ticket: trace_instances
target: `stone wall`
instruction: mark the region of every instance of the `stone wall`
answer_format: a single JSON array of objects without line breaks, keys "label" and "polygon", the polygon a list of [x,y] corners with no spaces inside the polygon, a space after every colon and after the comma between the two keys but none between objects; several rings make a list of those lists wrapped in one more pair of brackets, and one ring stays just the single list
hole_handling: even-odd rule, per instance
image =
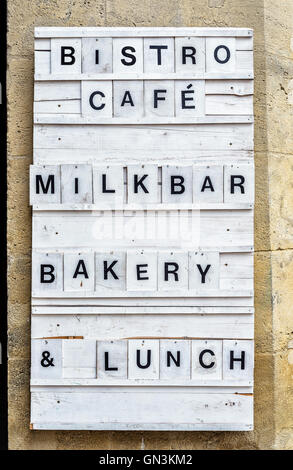
[{"label": "stone wall", "polygon": [[[293,288],[293,178],[293,143],[292,139],[293,87],[293,43],[292,36],[293,0],[132,0],[8,0],[8,217],[9,349],[9,449],[252,449],[293,448],[293,316],[292,312]],[[254,29],[255,51],[255,152],[256,174],[255,260],[256,354],[255,391],[255,431],[249,432],[110,432],[30,431],[29,426],[30,286],[31,214],[28,198],[29,184],[28,179],[29,165],[32,161],[33,46],[33,30],[35,26],[178,26],[248,27]]]}]

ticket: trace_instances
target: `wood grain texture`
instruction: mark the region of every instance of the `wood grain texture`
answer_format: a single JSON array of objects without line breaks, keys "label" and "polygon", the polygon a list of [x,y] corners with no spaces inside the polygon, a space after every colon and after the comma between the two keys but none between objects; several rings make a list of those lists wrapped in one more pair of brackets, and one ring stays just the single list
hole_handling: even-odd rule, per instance
[{"label": "wood grain texture", "polygon": [[[49,337],[55,337],[67,335],[72,336],[80,335],[87,339],[106,340],[117,340],[130,337],[151,338],[172,338],[176,339],[193,337],[198,338],[233,339],[253,339],[253,314],[238,314],[234,306],[234,313],[228,314],[220,313],[216,315],[205,314],[197,315],[182,313],[180,315],[172,313],[161,314],[154,311],[145,316],[138,314],[127,315],[123,313],[111,314],[112,308],[108,307],[108,314],[89,313],[80,315],[78,311],[72,312],[71,316],[63,313],[63,309],[54,315],[34,315],[32,319],[32,338]],[[47,307],[49,312],[51,307]]]},{"label": "wood grain texture", "polygon": [[[161,393],[149,390],[145,393],[133,391],[109,392],[84,393],[76,392],[72,393],[54,392],[32,393],[31,410],[31,421],[35,429],[79,429],[146,430],[204,430],[251,430],[253,419],[252,397],[240,395],[234,393],[212,394],[204,394],[188,392],[173,393],[171,388]],[[72,413],[73,409],[81,410],[78,414]],[[125,403],[131,401],[131,407],[126,407]],[[108,410],[105,418],[104,409]]]},{"label": "wood grain texture", "polygon": [[35,38],[68,37],[123,37],[127,36],[132,37],[152,37],[154,34],[158,37],[170,36],[174,35],[179,37],[183,36],[212,36],[245,37],[252,37],[253,33],[253,30],[248,28],[215,28],[209,27],[205,28],[195,27],[141,27],[108,27],[106,28],[100,27],[35,27]]},{"label": "wood grain texture", "polygon": [[190,314],[194,315],[209,314],[213,315],[222,314],[230,315],[231,314],[254,314],[254,307],[239,307],[228,306],[224,307],[220,306],[215,307],[205,306],[194,306],[192,307],[187,305],[179,307],[171,306],[150,306],[130,306],[126,307],[120,306],[114,306],[110,307],[104,306],[93,306],[89,305],[75,306],[69,306],[65,305],[61,306],[50,306],[41,305],[37,306],[33,306],[31,311],[32,315],[82,315],[109,314],[114,315],[118,314],[137,315],[141,314],[146,315],[155,313],[163,315],[170,314]]},{"label": "wood grain texture", "polygon": [[[34,125],[34,149],[73,149],[86,149],[92,152],[98,151],[104,156],[115,150],[121,152],[127,150],[129,155],[129,149],[135,141],[136,152],[146,148],[158,154],[161,150],[165,152],[170,150],[177,152],[177,158],[185,151],[207,150],[211,151],[244,150],[253,150],[253,123],[244,123],[240,126],[236,124],[209,124],[166,126],[155,125],[139,126],[118,126],[115,130],[115,139],[113,139],[113,127],[109,125],[99,126],[94,124],[90,126],[82,125]],[[74,134],[76,139],[71,139]]]},{"label": "wood grain texture", "polygon": [[[251,210],[217,211],[193,211],[192,217],[188,211],[162,211],[149,211],[145,214],[143,210],[138,211],[115,211],[115,216],[108,212],[94,211],[56,213],[56,215],[50,212],[37,212],[33,219],[33,245],[35,249],[53,250],[57,248],[62,249],[71,249],[77,246],[82,250],[96,247],[112,249],[114,243],[116,248],[129,247],[158,247],[165,248],[167,244],[171,249],[188,247],[196,249],[200,247],[203,251],[207,248],[225,247],[231,251],[235,251],[236,246],[252,247],[253,243],[253,215]],[[132,234],[131,239],[128,233]]]}]

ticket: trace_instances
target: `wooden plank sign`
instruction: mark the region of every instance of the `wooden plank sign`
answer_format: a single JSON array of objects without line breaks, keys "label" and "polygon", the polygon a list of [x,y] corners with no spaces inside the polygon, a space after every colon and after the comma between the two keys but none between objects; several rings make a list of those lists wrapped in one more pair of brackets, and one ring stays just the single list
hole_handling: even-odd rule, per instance
[{"label": "wooden plank sign", "polygon": [[254,170],[253,147],[253,32],[245,28],[147,28],[37,27],[35,31],[34,157],[30,170],[30,202],[33,209],[32,232],[31,428],[59,430],[193,430],[241,431],[253,429],[253,335],[254,319],[253,296],[253,248]]}]

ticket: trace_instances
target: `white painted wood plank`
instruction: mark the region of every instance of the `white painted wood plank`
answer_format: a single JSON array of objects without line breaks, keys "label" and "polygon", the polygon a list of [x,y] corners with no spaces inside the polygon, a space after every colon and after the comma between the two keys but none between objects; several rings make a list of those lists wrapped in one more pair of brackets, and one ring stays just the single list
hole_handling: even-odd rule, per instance
[{"label": "white painted wood plank", "polygon": [[220,94],[242,96],[249,95],[253,95],[253,80],[205,80],[205,95],[211,95]]},{"label": "white painted wood plank", "polygon": [[221,253],[220,258],[220,277],[223,279],[235,279],[233,278],[242,279],[253,279],[253,255],[249,253]]},{"label": "white painted wood plank", "polygon": [[[154,392],[142,393],[141,392],[123,392],[91,393],[33,393],[31,405],[31,421],[35,427],[39,423],[51,423],[52,427],[65,425],[68,429],[77,424],[79,428],[89,422],[94,428],[97,423],[103,423],[103,429],[107,429],[107,424],[116,423],[116,429],[121,424],[131,423],[129,429],[156,429],[156,424],[163,425],[163,429],[174,429],[174,423],[181,424],[182,428],[192,429],[203,423],[214,429],[218,423],[220,429],[228,428],[232,424],[236,427],[251,429],[253,418],[252,397],[232,394],[195,394],[191,392],[181,393],[174,393],[167,391],[163,394]],[[122,405],[126,400],[132,404],[129,408]],[[106,417],[104,409],[108,410]]]},{"label": "white painted wood plank", "polygon": [[50,81],[46,82],[34,82],[34,100],[38,102],[41,101],[47,101],[70,100],[81,100],[81,85],[80,81]]},{"label": "white painted wood plank", "polygon": [[236,54],[236,67],[239,72],[244,71],[246,71],[252,74],[253,72],[253,51],[247,51],[243,50],[245,51],[237,51]]},{"label": "white painted wood plank", "polygon": [[98,424],[89,423],[75,424],[74,423],[68,424],[61,424],[59,423],[55,424],[46,422],[48,423],[44,423],[30,424],[34,430],[88,430],[86,431],[93,430],[130,431],[140,430],[157,431],[231,431],[249,431],[253,430],[253,424],[246,425],[238,424],[223,424],[225,425],[217,424],[194,424],[190,425],[184,424],[168,424],[170,425],[162,424],[153,424],[155,425],[141,423],[139,427],[135,424],[130,423],[124,424],[108,423],[106,428],[104,423]]},{"label": "white painted wood plank", "polygon": [[[126,291],[115,290],[111,291],[107,291],[83,292],[83,298],[125,298],[123,297],[135,298],[139,297],[144,298],[152,297],[161,298],[172,298],[172,303],[174,302],[173,298],[188,297],[194,298],[199,297],[253,297],[253,289],[247,287],[245,282],[242,283],[243,288],[237,289],[209,289],[205,287],[201,287],[198,289],[190,289],[182,294],[182,290],[162,291],[157,291],[153,286],[156,281],[156,271],[150,271],[152,265],[149,263],[145,269],[143,264],[137,266],[143,266],[140,270],[141,275],[145,275],[150,284],[139,287],[141,288],[131,287]],[[59,291],[37,292],[34,290],[32,295],[36,298],[40,297],[57,299],[62,298],[80,298],[80,293],[72,291],[70,293],[66,291]],[[231,281],[227,281],[227,285],[231,285]],[[141,277],[137,282],[142,279]]]},{"label": "white painted wood plank", "polygon": [[249,279],[242,278],[238,279],[221,279],[220,282],[220,289],[227,290],[234,290],[244,289],[253,290],[254,285],[254,281],[253,278]]},{"label": "white painted wood plank", "polygon": [[115,127],[115,140],[113,136],[113,127],[109,125],[100,126],[96,125],[89,126],[63,125],[36,125],[34,132],[34,149],[87,149],[92,151],[96,148],[101,153],[117,150],[121,152],[127,150],[129,156],[129,148],[133,147],[134,141],[136,150],[142,150],[146,149],[159,153],[162,149],[166,152],[170,150],[181,152],[191,150],[253,150],[253,124],[244,124],[240,126],[236,124],[201,124],[185,126],[181,125],[173,126],[160,126],[150,125],[145,127],[135,126]]},{"label": "white painted wood plank", "polygon": [[[158,116],[144,116],[134,119],[135,118],[117,117],[112,118],[109,116],[103,117],[99,115],[90,115],[78,116],[75,114],[46,114],[39,113],[34,115],[34,124],[67,124],[92,125],[97,124],[116,125],[127,125],[132,124],[137,125],[164,124],[168,125],[185,124],[206,124],[253,123],[253,115],[229,115],[197,116],[193,117],[187,116]],[[108,106],[108,112],[110,115],[110,109]]]},{"label": "white painted wood plank", "polygon": [[34,43],[34,47],[35,51],[43,51],[41,50],[50,51],[51,49],[51,39],[35,39]]},{"label": "white painted wood plank", "polygon": [[[121,330],[122,336],[132,332],[132,336],[136,334],[135,329],[138,325],[139,330],[137,334],[142,337],[143,320],[138,309],[135,313],[137,307],[133,306],[133,315],[125,317],[125,312],[123,308],[128,309],[131,307],[120,307],[121,310],[115,312],[115,307],[109,305],[104,306],[104,311],[99,311],[95,306],[87,306],[86,301],[82,309],[88,308],[88,312],[83,311],[80,319],[78,308],[73,306],[63,306],[53,307],[47,304],[44,308],[48,315],[34,315],[32,323],[37,326],[40,335],[42,326],[45,325],[45,330],[49,336],[66,336],[65,331],[71,321],[77,325],[79,321],[88,327],[88,330],[83,330],[83,334],[86,336],[93,326],[99,330],[99,328],[105,328],[110,339],[112,333],[115,338],[119,337],[119,329],[124,319],[127,324]],[[249,313],[249,307],[242,307],[197,307],[197,315],[192,311],[192,307],[184,313],[182,319],[177,317],[177,312],[172,310],[173,306],[166,306],[162,314],[159,310],[149,311],[150,318],[145,318],[145,326],[151,329],[151,323],[154,322],[156,336],[158,336],[160,327],[163,327],[162,333],[166,338],[167,328],[166,321],[170,321],[171,327],[175,321],[172,337],[176,338],[182,336],[186,336],[186,326],[182,325],[176,333],[177,326],[183,321],[190,322],[191,327],[196,331],[199,326],[224,324],[237,325],[253,325],[254,321],[253,313]],[[66,314],[66,309],[71,312],[72,318],[69,318]],[[102,332],[98,331],[97,339],[101,339]],[[55,310],[55,315],[50,316],[51,310]],[[70,332],[70,337],[79,336]],[[56,328],[56,330],[47,330],[47,328]],[[65,329],[58,333],[60,327]],[[37,329],[34,334],[37,338]],[[183,311],[188,308],[184,306]],[[147,330],[149,334],[152,330]],[[113,332],[110,328],[114,328]],[[145,336],[152,336],[148,334]]]},{"label": "white painted wood plank", "polygon": [[[123,386],[123,391],[128,391],[141,390],[145,391],[153,389],[160,394],[166,390],[166,385],[161,380],[127,379],[108,378],[104,379],[95,379],[31,379],[30,384],[30,388],[32,392],[69,392],[69,386],[72,392],[86,392],[93,391],[97,392],[102,391],[104,392],[116,390]],[[253,394],[253,389],[250,381],[244,380],[238,382],[226,380],[211,380],[202,379],[191,379],[182,383],[182,380],[168,380],[168,386],[172,387],[173,391],[184,392],[192,389],[192,393],[209,393],[207,394],[218,393]]]},{"label": "white painted wood plank", "polygon": [[132,148],[131,155],[127,149],[108,149],[104,148],[102,152],[98,147],[92,147],[92,149],[60,149],[40,148],[34,148],[34,160],[35,164],[48,164],[48,162],[53,164],[68,163],[69,159],[73,163],[83,163],[100,164],[101,153],[106,164],[113,163],[120,163],[124,164],[126,160],[133,163],[141,163],[142,158],[146,160],[150,163],[159,164],[157,163],[166,164],[172,160],[176,162],[179,157],[183,164],[193,164],[194,160],[201,160],[204,165],[207,159],[209,163],[217,164],[220,158],[227,163],[233,163],[235,160],[242,161],[252,160],[253,156],[252,150],[239,151],[235,150],[196,150],[162,149],[157,153],[153,150],[138,148]]},{"label": "white painted wood plank", "polygon": [[245,96],[221,95],[207,95],[205,102],[205,111],[207,115],[253,115],[253,96]]},{"label": "white painted wood plank", "polygon": [[253,50],[253,38],[252,36],[250,37],[237,37],[236,40],[236,50],[245,50],[245,51],[249,50]]},{"label": "white painted wood plank", "polygon": [[253,317],[248,315],[231,314],[203,315],[182,314],[178,315],[171,314],[159,315],[154,312],[145,316],[136,314],[130,315],[121,314],[95,315],[81,315],[77,312],[71,316],[62,314],[50,315],[34,315],[32,319],[32,338],[72,336],[82,336],[86,339],[107,340],[119,340],[127,338],[151,338],[166,339],[171,338],[175,339],[202,338],[231,339],[236,338],[253,339]]},{"label": "white painted wood plank", "polygon": [[170,314],[188,314],[197,315],[206,314],[215,315],[219,314],[246,315],[247,320],[253,321],[252,315],[254,312],[254,308],[250,307],[233,307],[229,306],[225,307],[217,306],[219,307],[197,307],[183,306],[179,307],[173,306],[154,306],[150,307],[138,306],[130,306],[126,307],[120,306],[93,306],[89,305],[75,306],[49,306],[44,306],[33,306],[31,311],[32,315],[82,315],[106,315],[125,314],[129,315],[152,314],[156,313],[161,315]]},{"label": "white painted wood plank", "polygon": [[[211,211],[204,211],[192,215],[176,214],[169,216],[169,232],[166,236],[160,232],[160,221],[163,216],[158,212],[153,216],[139,211],[130,216],[132,224],[132,239],[128,237],[127,217],[117,214],[113,217],[111,213],[84,212],[72,215],[72,213],[37,213],[33,219],[33,246],[38,249],[71,248],[78,245],[80,249],[97,247],[101,249],[105,247],[112,248],[115,241],[115,247],[135,247],[144,245],[150,247],[157,245],[161,247],[169,243],[170,248],[189,246],[196,250],[201,245],[203,252],[205,247],[229,247],[232,252],[234,246],[253,246],[253,217],[243,211],[233,211],[229,215],[228,211],[219,211],[218,216]],[[156,229],[152,239],[145,236],[147,222],[155,225]],[[186,223],[193,232],[184,233]],[[176,233],[175,228],[180,235],[172,237],[172,231]]]},{"label": "white painted wood plank", "polygon": [[34,114],[39,114],[37,113],[44,114],[75,114],[80,115],[81,111],[81,100],[65,100],[60,100],[52,101],[54,100],[42,101],[38,101],[34,103]]},{"label": "white painted wood plank", "polygon": [[62,341],[62,366],[63,378],[76,379],[80,378],[91,379],[95,379],[97,375],[96,346],[96,340],[77,340],[79,339],[69,340],[66,339]]},{"label": "white painted wood plank", "polygon": [[[33,221],[37,231],[33,230],[36,235],[45,234],[46,241],[50,243],[51,252],[62,248],[65,252],[69,250],[76,251],[91,251],[104,250],[105,245],[111,250],[111,240],[116,240],[116,248],[120,250],[130,246],[136,247],[139,239],[148,247],[161,247],[163,240],[170,240],[170,248],[178,247],[192,247],[201,251],[242,252],[252,250],[252,244],[235,245],[235,241],[242,242],[241,237],[247,237],[252,234],[253,224],[253,210],[218,210],[188,211],[184,210],[154,211],[144,212],[144,207],[138,211],[117,211],[113,214],[108,211],[88,211],[74,212],[59,211],[56,215],[49,211],[45,212],[39,211],[34,214]],[[89,239],[84,238],[86,229],[79,234],[78,248],[70,243],[70,237],[62,242],[62,238],[66,233],[68,225],[74,226],[81,221],[96,230]],[[169,236],[160,233],[159,227],[168,216],[169,229],[174,233]],[[38,238],[34,244],[34,248],[40,249],[48,247],[43,242],[43,238]],[[215,230],[220,238],[214,239],[213,235],[208,233],[209,224]],[[238,240],[230,240],[230,234],[226,232],[232,232],[238,235]],[[193,229],[194,233],[190,237],[183,231],[187,228]],[[148,225],[158,225],[153,232],[147,231]],[[135,234],[134,230],[137,224],[143,226],[144,232],[138,229]],[[132,239],[127,238],[131,223]],[[220,223],[222,217],[222,226],[217,227]],[[55,226],[59,231],[54,233]],[[46,221],[49,225],[49,231],[46,225]],[[200,227],[195,226],[200,223]],[[217,246],[217,250],[212,249]]]},{"label": "white painted wood plank", "polygon": [[35,38],[66,37],[141,37],[153,37],[155,33],[156,37],[174,36],[222,36],[251,37],[253,34],[253,30],[248,28],[228,28],[208,27],[204,28],[198,27],[134,27],[123,27],[119,26],[119,27],[41,27],[35,27]]},{"label": "white painted wood plank", "polygon": [[[52,74],[44,69],[40,69],[39,72],[35,71],[34,77],[35,81],[58,81],[62,80],[73,81],[89,81],[112,80],[161,80],[163,75],[156,73],[147,73],[139,72],[127,73],[127,71],[123,73],[119,72],[103,74],[101,73],[94,73],[88,74],[74,73],[70,74],[66,73]],[[163,77],[166,80],[237,80],[249,80],[253,79],[253,73],[252,69],[247,67],[248,62],[246,58],[242,53],[247,51],[236,51],[236,59],[239,53],[239,63],[241,68],[234,72],[196,72],[192,74],[183,72],[179,73],[166,73]]]},{"label": "white painted wood plank", "polygon": [[[33,204],[33,211],[39,212],[58,211],[107,211],[111,210],[122,211],[137,211],[141,210],[156,211],[177,210],[175,209],[186,210],[186,209],[195,210],[253,210],[253,203],[219,203],[215,202],[193,203],[179,203],[181,205],[169,203],[164,204],[162,203],[151,204],[147,203],[140,204],[130,203],[132,204],[108,203],[99,203],[102,195],[100,192],[96,198],[97,204],[72,204],[40,203]],[[119,180],[117,177],[115,187],[117,191],[117,183]],[[104,167],[108,169],[112,167]],[[95,189],[95,182],[94,184],[94,191]]]},{"label": "white painted wood plank", "polygon": [[[172,300],[172,306],[179,306],[222,307],[228,306],[233,308],[238,307],[253,307],[254,303],[253,297],[228,297],[218,298],[210,297],[188,298],[177,298]],[[170,306],[170,302],[168,299],[158,298],[142,298],[144,299],[136,298],[97,298],[93,299],[84,297],[83,302],[84,305],[104,306],[102,307],[109,306],[110,308],[113,306],[140,306],[140,307],[144,306],[153,307]],[[31,302],[32,306],[51,305],[56,306],[56,299],[44,298],[43,300],[41,297],[35,298],[33,296]],[[77,306],[81,303],[78,298],[74,299],[70,298],[70,299],[58,297],[58,306]]]},{"label": "white painted wood plank", "polygon": [[36,50],[34,56],[34,69],[36,74],[42,74],[46,75],[51,73],[51,69],[50,58],[51,54],[50,51],[42,50],[40,51]]}]

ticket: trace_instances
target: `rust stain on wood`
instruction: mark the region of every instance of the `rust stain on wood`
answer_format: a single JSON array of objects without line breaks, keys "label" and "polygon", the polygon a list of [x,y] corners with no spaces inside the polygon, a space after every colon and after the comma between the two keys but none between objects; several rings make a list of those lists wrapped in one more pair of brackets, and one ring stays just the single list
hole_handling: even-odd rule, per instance
[{"label": "rust stain on wood", "polygon": [[84,339],[84,337],[82,336],[55,336],[53,337],[43,337],[38,339]]}]

